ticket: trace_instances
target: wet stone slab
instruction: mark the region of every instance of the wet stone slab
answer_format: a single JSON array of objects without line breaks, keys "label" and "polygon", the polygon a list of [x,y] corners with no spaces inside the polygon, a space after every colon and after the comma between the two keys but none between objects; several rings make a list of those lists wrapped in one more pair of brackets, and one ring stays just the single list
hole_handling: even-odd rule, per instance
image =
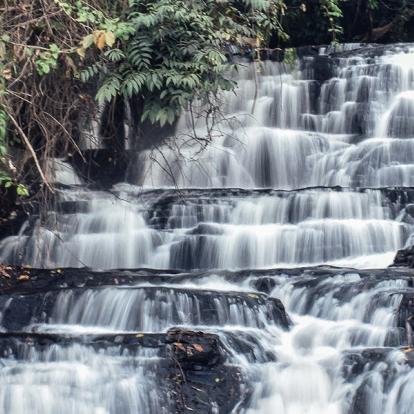
[{"label": "wet stone slab", "polygon": [[[14,366],[14,372],[7,374],[6,382],[12,381],[13,375],[19,375],[19,369],[30,369],[31,364],[43,363],[43,375],[53,375],[55,369],[54,364],[69,362],[74,357],[92,371],[97,369],[93,361],[87,362],[88,355],[92,352],[99,357],[102,363],[112,364],[115,357],[120,365],[127,365],[138,372],[142,369],[155,388],[147,390],[159,399],[159,412],[182,413],[193,411],[200,413],[214,413],[214,407],[220,407],[220,413],[230,413],[235,407],[243,404],[247,385],[240,369],[227,363],[226,352],[217,335],[174,328],[163,334],[136,333],[132,334],[72,335],[24,333],[0,333],[0,356],[3,366]],[[26,386],[28,395],[37,384],[28,382]],[[122,373],[115,367],[111,374],[112,380]],[[157,414],[156,407],[151,406],[147,412]],[[125,411],[119,407],[119,413],[129,412],[126,406]],[[136,389],[137,395],[143,390]],[[135,392],[132,387],[129,392]]]}]

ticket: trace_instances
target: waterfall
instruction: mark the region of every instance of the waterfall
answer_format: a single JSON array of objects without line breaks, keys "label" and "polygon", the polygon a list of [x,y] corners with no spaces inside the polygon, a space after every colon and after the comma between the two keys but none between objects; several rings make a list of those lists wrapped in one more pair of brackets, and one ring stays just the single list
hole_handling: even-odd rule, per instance
[{"label": "waterfall", "polygon": [[[238,72],[232,73],[238,88],[220,97],[220,117],[211,129],[190,111],[183,113],[172,138],[159,148],[136,152],[125,169],[125,181],[105,189],[88,188],[64,160],[51,160],[58,185],[55,205],[45,215],[30,217],[18,234],[0,240],[0,262],[52,270],[53,281],[35,288],[43,279],[35,277],[32,290],[19,285],[0,294],[0,377],[3,385],[0,395],[0,412],[19,414],[27,413],[164,414],[175,412],[174,399],[165,381],[171,368],[166,363],[166,332],[173,327],[216,335],[224,350],[224,370],[238,369],[244,385],[241,401],[230,411],[220,407],[219,396],[206,413],[281,414],[409,414],[414,400],[414,370],[409,346],[414,288],[411,270],[390,267],[398,250],[414,243],[414,100],[414,45],[397,45],[381,48],[352,45],[338,49],[321,48],[318,54],[300,56],[295,64],[242,61]],[[61,276],[62,269],[82,275],[87,266],[90,277],[82,281]],[[96,120],[83,137],[99,129]]]}]

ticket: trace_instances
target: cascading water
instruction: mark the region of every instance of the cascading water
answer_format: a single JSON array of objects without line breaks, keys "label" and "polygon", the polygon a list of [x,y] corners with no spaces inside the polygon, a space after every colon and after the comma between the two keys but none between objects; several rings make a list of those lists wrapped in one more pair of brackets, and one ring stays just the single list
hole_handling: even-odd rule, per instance
[{"label": "cascading water", "polygon": [[[411,243],[414,230],[414,151],[414,46],[394,46],[385,51],[353,45],[352,50],[302,57],[294,68],[276,62],[245,63],[237,76],[238,90],[223,97],[222,110],[226,116],[207,137],[205,127],[199,120],[191,129],[198,136],[213,140],[207,148],[187,139],[192,116],[184,114],[178,125],[174,150],[170,144],[156,152],[143,151],[128,165],[126,181],[106,191],[87,190],[71,168],[60,160],[56,176],[66,187],[59,190],[56,211],[50,212],[44,220],[33,218],[24,225],[18,235],[0,240],[0,262],[46,268],[131,269],[116,273],[111,283],[64,283],[48,290],[19,291],[0,295],[0,320],[4,331],[47,338],[69,338],[70,344],[9,343],[2,347],[0,375],[4,386],[0,394],[0,412],[128,414],[135,412],[154,414],[174,412],[171,398],[161,382],[164,357],[153,343],[150,348],[127,348],[119,343],[125,334],[137,338],[158,335],[175,326],[217,334],[226,351],[226,367],[240,367],[246,386],[245,395],[232,412],[250,414],[409,414],[414,400],[414,369],[402,347],[411,343],[408,323],[414,296],[413,276],[407,269],[381,270],[392,264],[396,251]],[[96,343],[70,342],[93,334],[118,339],[101,349]],[[209,413],[228,413],[214,403]],[[19,308],[21,316],[18,320],[13,316]]]}]

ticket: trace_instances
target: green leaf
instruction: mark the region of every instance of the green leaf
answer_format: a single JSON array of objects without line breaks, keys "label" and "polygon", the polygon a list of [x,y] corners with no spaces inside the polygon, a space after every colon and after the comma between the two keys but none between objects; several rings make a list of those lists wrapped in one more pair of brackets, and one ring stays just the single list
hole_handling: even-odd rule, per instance
[{"label": "green leaf", "polygon": [[112,75],[107,78],[99,89],[96,95],[96,100],[100,103],[110,102],[118,93],[121,87],[120,77],[116,75]]},{"label": "green leaf", "polygon": [[19,196],[24,197],[25,197],[29,196],[29,192],[27,188],[22,184],[18,184],[16,188],[16,192]]},{"label": "green leaf", "polygon": [[92,45],[94,41],[94,37],[93,34],[88,34],[90,35],[85,36],[82,40],[81,44],[83,49],[87,49],[88,48]]}]

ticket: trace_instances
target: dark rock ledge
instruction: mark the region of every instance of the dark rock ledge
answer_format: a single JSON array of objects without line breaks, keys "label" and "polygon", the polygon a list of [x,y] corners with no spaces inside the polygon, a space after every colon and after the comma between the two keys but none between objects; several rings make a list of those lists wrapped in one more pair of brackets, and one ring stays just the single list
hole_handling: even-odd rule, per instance
[{"label": "dark rock ledge", "polygon": [[398,362],[405,364],[412,369],[414,368],[414,348],[404,347],[406,348],[369,348],[358,351],[347,352],[343,357],[342,364],[342,373],[346,382],[359,384],[348,396],[351,414],[365,414],[372,398],[373,393],[372,384],[372,375],[376,373],[382,376],[383,388],[389,390],[398,379],[399,371],[396,367],[396,363],[392,357],[390,359],[391,354],[398,350],[402,351],[405,354],[403,360]]},{"label": "dark rock ledge", "polygon": [[213,274],[231,282],[239,282],[249,277],[255,278],[254,286],[259,292],[268,293],[274,288],[275,284],[274,278],[281,275],[291,277],[305,276],[305,283],[313,284],[325,278],[352,273],[357,273],[366,281],[375,281],[393,278],[404,279],[408,281],[410,287],[414,287],[414,271],[402,264],[396,262],[395,266],[384,269],[363,269],[343,268],[322,265],[310,267],[279,269],[248,269],[237,271],[224,270],[184,272],[178,270],[164,269],[151,269],[147,268],[131,269],[97,270],[86,268],[36,269],[30,267],[0,264],[0,294],[11,293],[33,293],[37,291],[48,291],[56,289],[101,287],[122,285],[126,286],[149,282],[154,285],[169,283],[183,283],[204,278]]},{"label": "dark rock ledge", "polygon": [[405,267],[414,268],[414,246],[411,246],[404,249],[402,249],[398,251],[394,260],[393,266],[400,267]]},{"label": "dark rock ledge", "polygon": [[136,355],[139,350],[152,348],[158,352],[159,358],[149,363],[146,369],[150,369],[156,376],[159,381],[157,388],[169,399],[165,402],[176,413],[185,413],[214,414],[214,407],[220,407],[220,414],[232,413],[235,407],[243,406],[247,388],[240,368],[226,362],[226,352],[218,336],[213,334],[173,328],[166,333],[147,334],[143,333],[89,335],[74,336],[70,335],[34,333],[0,333],[0,357],[5,358],[12,358],[27,363],[33,350],[38,352],[47,351],[51,345],[58,345],[62,347],[68,347],[76,343],[100,352],[110,349],[114,353],[114,347],[118,347],[119,355],[126,358]]},{"label": "dark rock ledge", "polygon": [[167,334],[167,342],[169,346],[169,353],[174,363],[173,392],[177,407],[177,413],[193,412],[203,414],[213,414],[220,407],[220,413],[231,413],[235,407],[243,404],[244,397],[242,385],[244,381],[243,376],[239,368],[233,365],[225,364],[224,351],[220,341],[217,335],[176,329],[170,329]]}]

